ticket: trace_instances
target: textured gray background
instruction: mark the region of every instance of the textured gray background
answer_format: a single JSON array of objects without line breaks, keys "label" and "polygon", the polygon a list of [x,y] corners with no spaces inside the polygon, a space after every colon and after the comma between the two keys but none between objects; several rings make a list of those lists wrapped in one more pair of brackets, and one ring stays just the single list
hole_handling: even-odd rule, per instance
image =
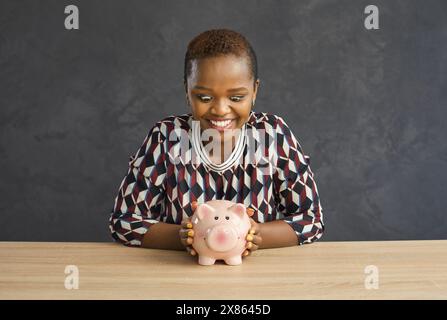
[{"label": "textured gray background", "polygon": [[[187,44],[195,35],[210,28],[225,27],[240,31],[250,40],[258,55],[261,84],[256,110],[277,113],[288,122],[311,161],[323,205],[327,230],[322,240],[446,239],[447,227],[444,210],[447,204],[447,156],[445,119],[447,115],[447,2],[443,1],[129,1],[3,1],[0,5],[0,197],[0,240],[61,241],[111,241],[108,231],[108,219],[118,187],[127,169],[127,160],[138,148],[154,123],[167,115],[187,112],[182,85],[183,59]],[[367,31],[363,26],[364,7],[372,2],[380,8],[380,30]],[[75,3],[80,8],[80,31],[67,31],[64,27],[64,6]]]}]

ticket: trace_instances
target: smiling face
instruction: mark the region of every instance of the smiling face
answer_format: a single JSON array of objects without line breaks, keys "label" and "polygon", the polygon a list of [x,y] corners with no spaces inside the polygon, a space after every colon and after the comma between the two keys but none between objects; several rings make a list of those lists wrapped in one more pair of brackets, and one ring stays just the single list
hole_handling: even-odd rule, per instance
[{"label": "smiling face", "polygon": [[245,57],[239,57],[231,54],[216,57],[193,60],[192,65],[191,73],[187,81],[187,97],[192,109],[192,114],[194,119],[200,121],[200,126],[202,130],[209,129],[217,129],[221,134],[221,141],[224,137],[223,132],[227,129],[240,129],[248,120],[252,106],[252,102],[256,99],[256,95],[259,84],[259,80],[254,81],[247,58]]}]

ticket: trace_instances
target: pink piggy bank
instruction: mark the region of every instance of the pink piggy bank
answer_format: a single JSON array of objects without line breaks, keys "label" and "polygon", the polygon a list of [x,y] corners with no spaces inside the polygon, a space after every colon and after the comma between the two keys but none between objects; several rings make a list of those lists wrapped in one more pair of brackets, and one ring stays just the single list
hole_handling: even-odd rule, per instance
[{"label": "pink piggy bank", "polygon": [[240,265],[242,262],[242,254],[245,250],[246,240],[246,236],[251,226],[248,214],[244,205],[240,203],[236,203],[226,200],[212,200],[205,203],[198,205],[191,219],[193,226],[194,236],[192,245],[199,257],[197,262],[201,265],[213,265],[216,260],[224,260],[227,265]]}]

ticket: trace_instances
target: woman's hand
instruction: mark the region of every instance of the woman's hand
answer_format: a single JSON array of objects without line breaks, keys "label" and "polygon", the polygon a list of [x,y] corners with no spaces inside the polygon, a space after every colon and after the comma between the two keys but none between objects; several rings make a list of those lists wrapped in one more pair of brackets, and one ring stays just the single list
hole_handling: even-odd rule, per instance
[{"label": "woman's hand", "polygon": [[254,213],[254,210],[250,208],[247,208],[247,213],[250,217],[251,228],[250,228],[249,232],[246,237],[247,242],[246,245],[246,249],[243,253],[243,256],[247,256],[251,254],[252,251],[258,250],[262,242],[262,239],[260,231],[260,227],[259,223],[255,222],[251,217]]},{"label": "woman's hand", "polygon": [[[186,250],[193,256],[197,254],[193,247],[192,248],[194,232],[192,223],[190,218],[187,218],[182,221],[181,229],[179,230],[179,234],[181,243],[185,246]],[[192,210],[195,211],[198,205],[196,201],[195,201],[191,203],[192,207]]]}]

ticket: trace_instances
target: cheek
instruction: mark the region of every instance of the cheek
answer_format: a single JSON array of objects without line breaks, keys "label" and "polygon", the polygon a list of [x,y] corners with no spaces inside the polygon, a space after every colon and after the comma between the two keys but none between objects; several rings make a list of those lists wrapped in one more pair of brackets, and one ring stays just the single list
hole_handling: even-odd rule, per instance
[{"label": "cheek", "polygon": [[251,99],[247,99],[244,103],[239,105],[235,105],[234,108],[239,116],[240,117],[246,119],[248,119],[248,117],[250,113],[252,108]]},{"label": "cheek", "polygon": [[204,238],[205,236],[205,231],[200,231],[198,232],[197,233],[197,237],[200,238]]},{"label": "cheek", "polygon": [[203,105],[199,103],[191,102],[191,109],[192,113],[196,118],[200,118],[206,113],[208,108],[204,107]]}]

